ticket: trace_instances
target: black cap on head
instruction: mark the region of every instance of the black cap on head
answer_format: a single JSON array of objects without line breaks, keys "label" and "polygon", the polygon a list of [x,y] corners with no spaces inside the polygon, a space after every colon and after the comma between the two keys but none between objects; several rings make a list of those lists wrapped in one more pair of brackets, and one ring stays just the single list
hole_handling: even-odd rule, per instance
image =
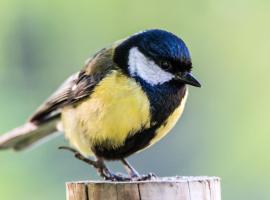
[{"label": "black cap on head", "polygon": [[188,49],[185,44],[180,38],[173,34],[169,32],[162,30],[157,29],[148,30],[143,32],[138,33],[130,37],[119,45],[116,49],[114,59],[119,66],[123,68],[127,67],[129,50],[133,47],[137,47],[142,53],[150,58],[158,64],[163,61],[170,62],[170,64],[179,69],[171,69],[174,71],[183,71],[191,69],[191,60],[190,55]]},{"label": "black cap on head", "polygon": [[192,64],[190,56],[189,51],[183,40],[171,33],[163,30],[155,29],[148,30],[136,34],[123,41],[120,45],[116,47],[114,56],[114,60],[117,65],[121,67],[124,72],[128,74],[129,53],[131,48],[136,47],[142,53],[147,57],[153,61],[163,70],[173,75],[174,79],[171,80],[181,83],[192,85],[197,87],[201,86],[199,82],[192,76],[190,72],[192,67]]}]

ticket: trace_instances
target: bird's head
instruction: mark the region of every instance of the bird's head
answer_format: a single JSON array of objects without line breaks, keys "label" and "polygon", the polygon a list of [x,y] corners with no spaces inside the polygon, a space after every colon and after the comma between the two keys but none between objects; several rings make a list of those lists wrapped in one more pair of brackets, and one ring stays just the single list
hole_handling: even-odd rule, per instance
[{"label": "bird's head", "polygon": [[175,82],[192,85],[198,87],[202,86],[200,84],[191,74],[192,63],[188,49],[183,41],[175,35],[169,32],[162,30],[153,29],[138,33],[121,42],[115,49],[114,60],[122,69],[132,77],[137,77],[142,79],[152,85],[159,85],[170,81]]}]

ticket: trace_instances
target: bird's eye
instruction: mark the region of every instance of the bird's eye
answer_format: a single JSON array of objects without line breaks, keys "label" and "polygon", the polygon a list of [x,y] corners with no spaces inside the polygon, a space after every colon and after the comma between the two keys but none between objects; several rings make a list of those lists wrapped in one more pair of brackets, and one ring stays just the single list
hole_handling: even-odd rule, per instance
[{"label": "bird's eye", "polygon": [[167,61],[160,61],[160,66],[165,70],[170,70],[172,67],[171,63]]}]

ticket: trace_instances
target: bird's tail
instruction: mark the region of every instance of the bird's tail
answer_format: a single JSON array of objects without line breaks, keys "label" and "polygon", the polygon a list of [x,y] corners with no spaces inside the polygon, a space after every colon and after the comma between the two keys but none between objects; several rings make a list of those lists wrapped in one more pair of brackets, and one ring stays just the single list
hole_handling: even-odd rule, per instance
[{"label": "bird's tail", "polygon": [[48,138],[47,136],[51,135],[58,130],[57,129],[56,127],[59,120],[59,118],[55,118],[47,121],[41,124],[37,125],[31,122],[28,122],[20,127],[17,128],[1,136],[0,137],[0,150],[11,149],[15,149],[13,150],[19,151],[31,146],[39,141],[44,138]]}]

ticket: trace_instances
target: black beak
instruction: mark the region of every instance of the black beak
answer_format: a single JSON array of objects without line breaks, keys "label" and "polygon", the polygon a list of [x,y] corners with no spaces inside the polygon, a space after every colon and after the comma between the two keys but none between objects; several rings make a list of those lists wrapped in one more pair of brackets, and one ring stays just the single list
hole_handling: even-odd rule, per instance
[{"label": "black beak", "polygon": [[201,85],[198,80],[197,81],[195,77],[192,77],[194,76],[190,73],[189,73],[185,72],[187,73],[182,73],[175,76],[175,79],[184,83],[187,84],[197,87],[201,87]]}]

